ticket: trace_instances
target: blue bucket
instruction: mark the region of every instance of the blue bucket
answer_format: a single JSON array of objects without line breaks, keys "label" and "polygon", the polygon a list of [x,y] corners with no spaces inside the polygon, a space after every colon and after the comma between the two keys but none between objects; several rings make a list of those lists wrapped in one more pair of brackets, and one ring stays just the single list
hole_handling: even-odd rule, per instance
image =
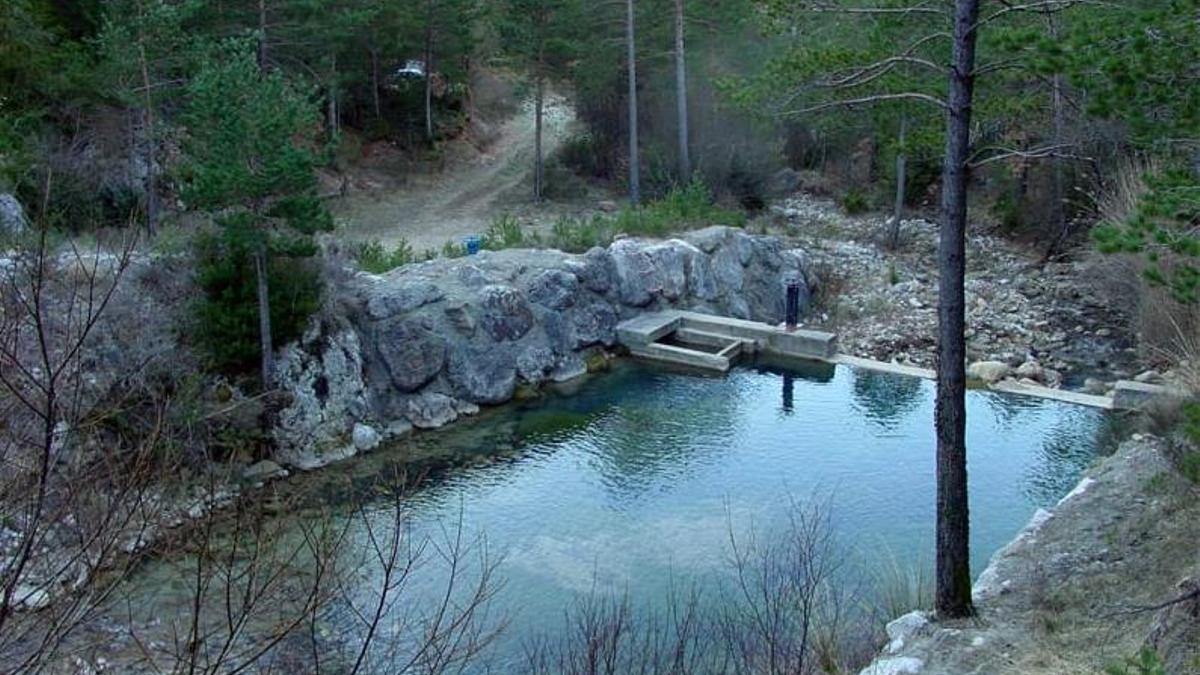
[{"label": "blue bucket", "polygon": [[464,238],[464,246],[468,255],[475,255],[481,250],[481,238],[475,234]]}]

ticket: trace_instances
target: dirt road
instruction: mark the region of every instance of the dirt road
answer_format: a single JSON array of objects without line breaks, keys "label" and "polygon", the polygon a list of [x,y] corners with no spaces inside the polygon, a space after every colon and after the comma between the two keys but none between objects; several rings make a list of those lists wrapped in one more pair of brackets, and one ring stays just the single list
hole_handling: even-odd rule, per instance
[{"label": "dirt road", "polygon": [[[485,232],[497,216],[506,213],[528,214],[533,207],[531,201],[535,138],[534,106],[530,100],[516,114],[501,125],[494,139],[482,151],[464,139],[447,143],[440,166],[430,166],[400,176],[381,165],[368,169],[376,174],[367,180],[369,189],[352,189],[349,195],[333,204],[335,214],[344,225],[347,238],[355,240],[377,239],[390,248],[403,238],[418,252],[440,248],[448,241],[460,241],[467,236]],[[558,95],[547,99],[543,144],[545,156],[552,154],[569,134],[574,115],[567,101]],[[554,205],[535,209],[543,213],[554,210]]]}]

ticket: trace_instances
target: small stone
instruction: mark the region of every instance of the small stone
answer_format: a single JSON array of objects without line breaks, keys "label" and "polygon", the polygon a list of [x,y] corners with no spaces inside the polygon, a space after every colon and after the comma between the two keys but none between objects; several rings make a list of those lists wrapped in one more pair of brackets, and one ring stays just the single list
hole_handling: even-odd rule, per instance
[{"label": "small stone", "polygon": [[1043,381],[1044,370],[1040,363],[1035,360],[1028,360],[1019,366],[1016,370],[1016,376],[1019,378],[1025,378],[1039,382]]},{"label": "small stone", "polygon": [[1000,361],[981,361],[973,363],[968,367],[967,374],[968,378],[985,382],[991,384],[1001,381],[1010,375],[1011,369],[1009,365]]},{"label": "small stone", "polygon": [[245,480],[252,482],[263,482],[280,478],[284,478],[288,476],[289,472],[277,463],[270,460],[262,460],[248,467],[244,470],[242,475]]},{"label": "small stone", "polygon": [[374,427],[361,423],[356,423],[352,432],[352,441],[355,448],[360,452],[366,452],[374,449],[378,447],[382,441],[382,436]]},{"label": "small stone", "polygon": [[1137,375],[1134,379],[1135,382],[1146,384],[1151,383],[1158,383],[1162,382],[1163,378],[1161,374],[1154,370],[1147,370]]}]

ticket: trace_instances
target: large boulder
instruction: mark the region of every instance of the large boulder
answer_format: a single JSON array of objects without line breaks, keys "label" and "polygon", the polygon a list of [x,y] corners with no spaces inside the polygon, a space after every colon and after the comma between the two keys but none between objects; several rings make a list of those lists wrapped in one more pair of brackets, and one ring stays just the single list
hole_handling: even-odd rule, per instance
[{"label": "large boulder", "polygon": [[498,285],[492,285],[484,288],[481,293],[482,314],[480,320],[480,324],[489,336],[497,342],[516,341],[525,335],[533,327],[534,321],[532,310],[524,296],[513,287]]},{"label": "large boulder", "polygon": [[631,239],[616,241],[609,249],[620,299],[624,304],[634,307],[645,307],[658,298],[673,301],[681,299],[687,291],[687,276],[686,261],[692,247],[684,242],[676,240],[649,243]]},{"label": "large boulder", "polygon": [[547,308],[555,310],[562,310],[572,306],[575,302],[580,290],[579,279],[574,274],[558,269],[544,271],[534,276],[527,288],[527,293],[529,301]]},{"label": "large boulder", "polygon": [[353,453],[350,438],[355,422],[370,416],[363,373],[363,356],[358,333],[346,323],[321,321],[313,325],[300,340],[281,351],[277,363],[277,377],[280,387],[289,395],[290,403],[278,413],[273,433],[276,446],[276,459],[282,463],[305,469],[313,468]]},{"label": "large boulder", "polygon": [[451,351],[447,371],[447,376],[456,393],[462,398],[478,404],[499,404],[511,399],[515,390],[517,369],[516,359],[511,349],[499,348],[494,346],[482,348],[464,345]]},{"label": "large boulder", "polygon": [[445,339],[434,331],[433,323],[428,320],[413,318],[377,325],[374,332],[377,349],[394,385],[401,391],[413,392],[432,381],[442,370],[446,360],[447,347]]},{"label": "large boulder", "polygon": [[385,319],[410,312],[431,303],[441,300],[445,295],[444,291],[436,285],[428,281],[422,280],[415,280],[392,285],[386,292],[372,294],[368,302],[368,312],[372,319]]}]

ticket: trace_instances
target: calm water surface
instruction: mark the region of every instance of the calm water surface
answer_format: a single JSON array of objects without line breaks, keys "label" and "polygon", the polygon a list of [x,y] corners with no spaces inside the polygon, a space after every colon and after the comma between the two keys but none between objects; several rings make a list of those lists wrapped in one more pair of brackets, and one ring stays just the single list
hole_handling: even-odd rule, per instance
[{"label": "calm water surface", "polygon": [[[440,470],[409,500],[416,532],[435,532],[462,519],[467,533],[484,535],[492,552],[504,555],[499,571],[506,583],[494,603],[510,622],[498,652],[510,652],[532,633],[559,630],[563,610],[582,594],[621,592],[651,606],[671,581],[719,582],[728,572],[729,533],[754,529],[768,538],[793,501],[819,494],[830,501],[839,542],[858,560],[878,560],[883,555],[917,565],[931,562],[934,518],[933,382],[826,365],[801,369],[745,368],[721,378],[703,377],[624,363],[569,395],[555,395],[493,411],[468,424],[421,436],[391,449],[300,479],[337,505],[363,504],[380,519],[391,517],[391,502],[374,496],[379,483],[394,480],[404,459],[417,451],[447,452],[458,459],[452,468]],[[1113,444],[1112,423],[1103,412],[1061,403],[982,392],[968,394],[968,432],[973,566],[980,572],[992,553],[1013,537],[1037,508],[1053,504],[1074,485],[1083,469]],[[479,464],[471,460],[498,456],[505,460]]]}]

